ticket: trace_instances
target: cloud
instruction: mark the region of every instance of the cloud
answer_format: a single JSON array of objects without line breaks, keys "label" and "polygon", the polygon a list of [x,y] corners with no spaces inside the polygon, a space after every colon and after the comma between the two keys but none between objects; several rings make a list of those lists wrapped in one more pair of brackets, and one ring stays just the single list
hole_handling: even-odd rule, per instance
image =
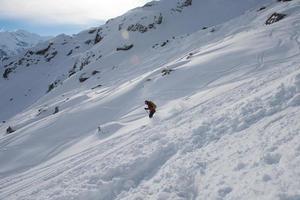
[{"label": "cloud", "polygon": [[13,19],[19,19],[28,21],[33,23],[48,24],[71,24],[82,25],[90,23],[94,21],[102,21],[119,15],[124,13],[130,9],[144,4],[150,0],[0,0],[0,18]]}]

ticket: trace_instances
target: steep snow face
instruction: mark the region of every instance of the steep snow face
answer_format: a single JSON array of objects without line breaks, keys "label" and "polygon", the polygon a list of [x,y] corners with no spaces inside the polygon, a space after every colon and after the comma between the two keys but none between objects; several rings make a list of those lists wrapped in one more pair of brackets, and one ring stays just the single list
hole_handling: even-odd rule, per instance
[{"label": "steep snow face", "polygon": [[[200,8],[200,1],[164,1],[152,2],[115,19],[108,21],[106,25],[81,32],[73,37],[61,35],[46,43],[41,44],[6,62],[3,74],[8,75],[0,80],[1,102],[1,117],[7,121],[0,126],[0,199],[104,199],[242,199],[299,199],[300,129],[299,125],[300,87],[300,12],[299,1],[280,2],[276,1],[220,1],[201,2],[209,9],[219,8],[217,13],[213,15],[209,12],[208,17],[200,23],[193,17],[202,15],[193,6]],[[144,99],[153,100],[159,107],[151,121],[143,108]],[[266,22],[276,12],[286,16],[282,19],[266,26]],[[231,18],[222,12],[221,5],[233,6]],[[14,132],[6,135],[8,125]],[[183,24],[184,29],[175,24]],[[213,17],[219,19],[212,22]]]},{"label": "steep snow face", "polygon": [[21,52],[25,49],[27,49],[36,45],[38,43],[51,38],[49,37],[43,37],[36,34],[30,33],[26,31],[22,30],[18,30],[14,32],[12,32],[4,31],[0,32],[0,60],[4,59],[8,57],[13,56]]}]

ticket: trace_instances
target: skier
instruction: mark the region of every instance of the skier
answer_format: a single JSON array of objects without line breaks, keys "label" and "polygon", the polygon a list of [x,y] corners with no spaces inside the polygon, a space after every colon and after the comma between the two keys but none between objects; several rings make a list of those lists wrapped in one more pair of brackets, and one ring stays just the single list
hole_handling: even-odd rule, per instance
[{"label": "skier", "polygon": [[156,105],[151,101],[146,100],[145,103],[148,107],[144,109],[146,110],[149,110],[150,111],[149,114],[149,118],[152,118],[154,114],[156,111]]}]

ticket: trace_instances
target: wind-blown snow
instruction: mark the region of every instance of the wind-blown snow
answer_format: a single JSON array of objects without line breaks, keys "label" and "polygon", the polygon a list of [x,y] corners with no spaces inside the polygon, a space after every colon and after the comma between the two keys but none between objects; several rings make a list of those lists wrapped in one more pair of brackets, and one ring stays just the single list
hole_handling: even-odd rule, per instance
[{"label": "wind-blown snow", "polygon": [[[154,2],[143,8],[134,9],[126,14],[110,21],[104,26],[84,31],[72,37],[63,35],[31,49],[32,54],[21,54],[14,58],[17,64],[8,64],[14,60],[8,60],[6,68],[13,68],[6,79],[0,79],[1,96],[0,100],[1,110],[0,118],[5,121],[0,128],[1,137],[0,142],[0,199],[137,199],[270,199],[291,200],[300,198],[300,122],[300,22],[299,1],[284,2],[251,0],[243,2],[235,1],[193,1],[192,6],[182,7],[184,1],[164,1]],[[144,99],[154,100],[158,107],[153,119],[149,119],[143,108]],[[275,12],[287,14],[284,19],[271,25],[265,25],[265,21]],[[132,48],[126,51],[116,51],[116,48],[132,44]],[[5,133],[8,125],[17,131],[10,134]],[[137,31],[126,31],[131,24],[136,25]],[[46,93],[50,83],[55,83],[53,89]],[[143,27],[153,23],[154,28],[148,28],[145,32]],[[17,62],[25,56],[30,61]],[[211,9],[219,10],[212,16]],[[89,78],[80,83],[79,78]],[[162,70],[171,72],[163,75]],[[54,114],[56,106],[59,111]],[[158,20],[161,14],[162,22]]]}]

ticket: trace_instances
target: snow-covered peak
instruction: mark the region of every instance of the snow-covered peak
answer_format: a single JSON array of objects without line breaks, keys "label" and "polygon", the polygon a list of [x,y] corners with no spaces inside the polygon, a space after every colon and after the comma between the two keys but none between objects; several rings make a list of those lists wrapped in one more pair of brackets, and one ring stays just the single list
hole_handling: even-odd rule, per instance
[{"label": "snow-covered peak", "polygon": [[51,38],[49,37],[45,37],[32,33],[28,32],[24,30],[17,30],[15,31],[1,31],[0,34],[0,60],[5,57],[9,57],[17,54],[21,52],[25,49],[35,46],[38,43]]}]

